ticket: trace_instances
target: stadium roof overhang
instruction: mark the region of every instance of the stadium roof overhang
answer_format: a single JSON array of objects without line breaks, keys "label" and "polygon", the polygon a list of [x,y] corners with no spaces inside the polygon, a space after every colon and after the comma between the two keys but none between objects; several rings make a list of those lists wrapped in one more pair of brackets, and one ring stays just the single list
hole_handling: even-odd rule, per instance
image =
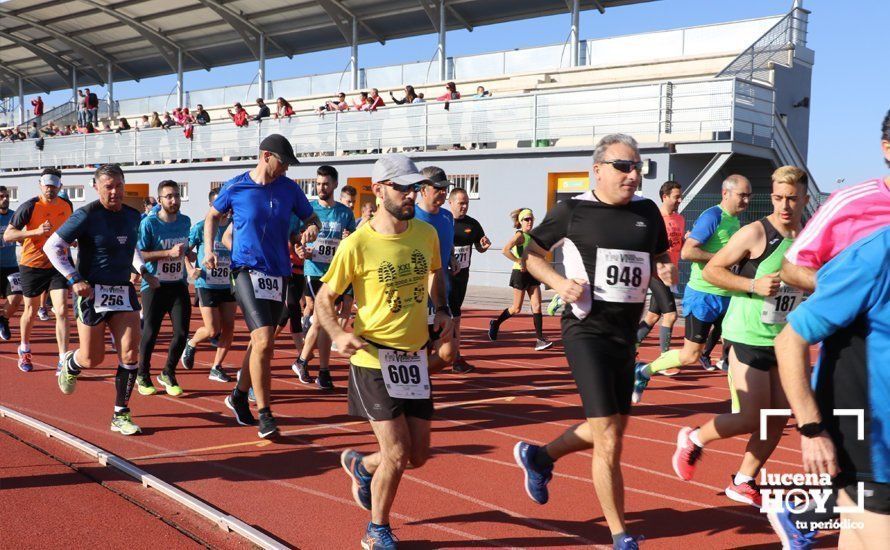
[{"label": "stadium roof overhang", "polygon": [[[176,73],[180,51],[185,71],[229,65],[258,59],[260,35],[264,35],[267,59],[351,45],[353,19],[357,25],[358,44],[373,43],[438,31],[438,0],[0,0],[0,96],[18,95],[18,77],[22,77],[25,94],[70,88],[75,67],[78,86],[104,84],[110,71],[115,82]],[[570,12],[573,0],[446,0],[446,29],[451,30]],[[580,10],[598,9],[601,13],[618,6],[647,2],[652,0],[580,0]]]}]

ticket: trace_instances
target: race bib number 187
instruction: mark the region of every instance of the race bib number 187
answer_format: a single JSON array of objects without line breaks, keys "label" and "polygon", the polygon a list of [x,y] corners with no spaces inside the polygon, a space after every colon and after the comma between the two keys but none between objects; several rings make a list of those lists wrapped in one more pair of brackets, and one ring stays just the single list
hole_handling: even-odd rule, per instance
[{"label": "race bib number 187", "polygon": [[775,296],[764,298],[763,305],[761,312],[761,321],[766,324],[782,324],[786,323],[787,315],[797,307],[803,300],[803,291],[791,286],[781,283],[779,290]]}]

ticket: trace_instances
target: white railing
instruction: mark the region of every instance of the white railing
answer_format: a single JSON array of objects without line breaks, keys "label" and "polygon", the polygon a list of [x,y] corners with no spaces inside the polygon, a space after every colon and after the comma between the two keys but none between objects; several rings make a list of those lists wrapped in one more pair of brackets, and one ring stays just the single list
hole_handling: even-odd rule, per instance
[{"label": "white railing", "polygon": [[84,166],[110,162],[133,164],[229,159],[255,156],[260,141],[271,133],[281,133],[293,143],[297,155],[331,155],[389,150],[449,148],[455,145],[492,144],[501,149],[541,146],[591,146],[606,133],[630,133],[643,143],[718,141],[734,140],[766,147],[772,147],[774,98],[772,88],[738,79],[707,79],[677,83],[667,82],[505,96],[451,102],[447,111],[442,101],[390,107],[373,112],[353,112],[301,115],[237,128],[229,121],[194,127],[194,139],[187,139],[180,127],[47,138],[41,152],[33,140],[0,144],[0,170],[40,168],[46,166]]},{"label": "white railing", "polygon": [[749,80],[757,80],[765,82],[771,82],[771,63],[776,62],[787,65],[791,51],[795,46],[806,46],[808,15],[808,11],[799,8],[795,8],[779,21],[724,68],[716,77],[737,77]]}]

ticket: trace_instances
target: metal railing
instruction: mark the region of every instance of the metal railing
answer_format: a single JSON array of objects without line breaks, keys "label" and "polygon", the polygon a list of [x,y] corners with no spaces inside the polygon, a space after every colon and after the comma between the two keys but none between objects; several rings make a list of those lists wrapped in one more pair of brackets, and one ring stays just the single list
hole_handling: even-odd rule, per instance
[{"label": "metal railing", "polygon": [[721,141],[733,140],[769,147],[772,143],[774,98],[770,87],[735,79],[704,79],[677,83],[666,82],[537,93],[450,102],[447,111],[442,101],[390,107],[373,112],[351,112],[303,115],[237,128],[229,121],[194,127],[193,139],[187,139],[180,127],[47,138],[42,151],[37,149],[33,140],[0,144],[0,169],[17,170],[56,166],[80,166],[111,162],[138,164],[255,157],[260,140],[271,133],[279,133],[291,140],[298,155],[332,155],[391,150],[421,150],[490,144],[502,149],[542,146],[592,146],[604,135],[617,132],[632,134],[642,143]]},{"label": "metal railing", "polygon": [[790,56],[794,47],[806,45],[808,15],[809,11],[799,8],[795,8],[779,21],[750,46],[741,53],[720,72],[716,77],[736,77],[764,82],[771,82],[771,74],[770,63],[775,62],[788,65],[790,61]]}]

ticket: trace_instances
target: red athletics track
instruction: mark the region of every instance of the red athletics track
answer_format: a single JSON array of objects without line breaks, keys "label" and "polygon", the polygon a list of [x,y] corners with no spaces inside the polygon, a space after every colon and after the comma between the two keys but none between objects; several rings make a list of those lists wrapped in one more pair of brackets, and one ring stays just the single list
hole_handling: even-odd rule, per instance
[{"label": "red athletics track", "polygon": [[[52,322],[38,322],[33,343],[35,370],[27,374],[16,370],[14,342],[3,343],[0,355],[0,403],[88,440],[293,546],[304,548],[356,548],[370,515],[352,502],[348,480],[339,465],[339,453],[348,446],[366,452],[375,448],[368,424],[346,415],[346,362],[334,354],[334,392],[326,393],[298,383],[289,367],[295,356],[288,337],[279,338],[273,369],[274,412],[285,437],[273,442],[259,440],[254,429],[237,426],[222,401],[231,385],[207,381],[211,349],[200,346],[195,370],[177,373],[186,394],[179,398],[133,395],[131,409],[144,434],[127,438],[108,431],[113,397],[113,360],[81,377],[75,395],[62,396],[53,375],[56,359]],[[580,402],[559,345],[544,352],[532,351],[531,319],[526,315],[504,323],[498,343],[488,342],[484,330],[493,311],[464,312],[465,355],[478,369],[472,375],[435,374],[437,412],[432,434],[433,456],[422,469],[405,473],[394,508],[393,523],[404,548],[609,546],[611,540],[590,480],[590,453],[578,453],[558,462],[548,505],[539,507],[526,497],[511,450],[518,439],[544,443],[581,418]],[[645,394],[646,403],[635,407],[626,438],[623,458],[629,531],[646,535],[648,548],[778,548],[777,539],[757,509],[732,502],[721,494],[730,474],[734,473],[746,444],[742,437],[721,442],[708,449],[693,483],[677,480],[669,462],[680,426],[697,424],[729,408],[725,374],[692,368],[672,378],[656,377]],[[38,499],[23,486],[2,490],[4,510],[20,510],[31,517],[46,517],[50,499]],[[789,430],[767,466],[773,471],[800,471],[798,439]],[[230,367],[239,364],[247,340],[245,324],[238,318],[235,348],[226,362]],[[72,519],[102,531],[108,516],[90,513],[87,505]],[[3,421],[0,427],[39,445],[46,445],[46,437]],[[161,515],[189,516],[178,504],[159,504],[157,497],[151,504]],[[42,546],[71,543],[64,530],[43,534]],[[168,339],[164,331],[153,360],[153,372],[160,372]],[[28,477],[39,473],[7,462],[3,476]],[[229,535],[205,543],[217,547],[245,546],[239,538]],[[657,342],[649,339],[639,351],[646,361],[657,355]],[[558,319],[545,317],[545,331],[558,342]],[[16,532],[15,514],[4,514],[2,533]],[[9,456],[12,443],[1,436],[3,456]],[[63,490],[46,482],[42,492]],[[835,546],[833,537],[820,545]],[[191,327],[199,326],[195,310]],[[19,329],[13,321],[13,341]]]}]

